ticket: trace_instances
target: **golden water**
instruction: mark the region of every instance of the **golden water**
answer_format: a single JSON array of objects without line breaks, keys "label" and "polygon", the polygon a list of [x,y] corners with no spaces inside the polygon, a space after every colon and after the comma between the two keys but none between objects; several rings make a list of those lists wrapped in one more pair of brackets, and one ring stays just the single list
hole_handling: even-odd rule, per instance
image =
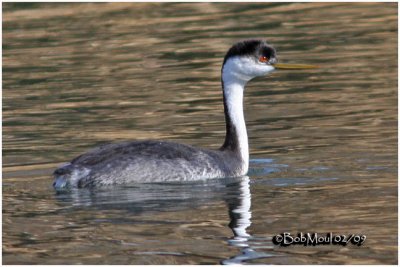
[{"label": "golden water", "polygon": [[[165,3],[133,3],[25,4],[3,3],[3,264],[213,264],[235,262],[274,264],[397,264],[397,3]],[[216,148],[222,143],[225,129],[220,84],[220,67],[225,52],[235,41],[254,37],[265,38],[277,48],[280,62],[320,65],[319,70],[277,71],[270,76],[252,81],[245,92],[245,108],[251,155],[249,178],[236,181],[216,181],[191,185],[146,185],[57,195],[52,188],[51,173],[55,167],[100,144],[125,140],[163,139]],[[280,247],[272,244],[271,237],[285,231],[367,235],[367,241],[361,246],[300,246]],[[244,229],[250,237],[234,237],[233,231]]]}]

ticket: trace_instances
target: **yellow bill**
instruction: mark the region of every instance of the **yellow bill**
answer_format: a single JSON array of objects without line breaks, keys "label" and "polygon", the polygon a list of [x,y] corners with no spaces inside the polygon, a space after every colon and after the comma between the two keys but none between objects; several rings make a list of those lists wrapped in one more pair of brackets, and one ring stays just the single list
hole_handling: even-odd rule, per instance
[{"label": "yellow bill", "polygon": [[277,63],[272,65],[277,69],[285,69],[289,70],[294,69],[315,69],[320,67],[315,65],[299,64],[291,64]]}]

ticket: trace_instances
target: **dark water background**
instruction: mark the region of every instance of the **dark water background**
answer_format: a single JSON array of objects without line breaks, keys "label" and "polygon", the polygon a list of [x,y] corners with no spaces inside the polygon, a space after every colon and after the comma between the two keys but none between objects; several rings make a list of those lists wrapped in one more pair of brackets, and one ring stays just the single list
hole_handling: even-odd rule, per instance
[{"label": "dark water background", "polygon": [[[27,4],[3,3],[3,136],[2,179],[3,209],[3,264],[190,264],[247,263],[280,264],[397,264],[397,3],[157,3],[131,3]],[[319,70],[277,71],[268,77],[256,79],[248,85],[245,95],[245,108],[251,154],[249,177],[190,184],[158,184],[90,191],[83,190],[57,195],[51,187],[51,173],[55,167],[89,149],[104,143],[134,139],[163,139],[216,148],[222,143],[225,129],[219,77],[222,58],[231,44],[238,40],[253,37],[265,38],[276,47],[281,62],[316,64],[321,66]],[[362,246],[300,246],[280,247],[272,244],[271,237],[285,231],[367,235],[367,239]]]}]

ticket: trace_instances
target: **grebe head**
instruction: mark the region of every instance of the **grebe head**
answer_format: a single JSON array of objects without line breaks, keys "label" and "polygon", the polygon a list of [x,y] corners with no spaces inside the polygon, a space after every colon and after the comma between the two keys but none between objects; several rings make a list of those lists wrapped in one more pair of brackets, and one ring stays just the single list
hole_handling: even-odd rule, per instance
[{"label": "grebe head", "polygon": [[246,40],[237,43],[229,49],[224,59],[222,70],[222,78],[225,83],[236,82],[244,84],[256,77],[265,75],[275,70],[274,64],[277,63],[276,51],[273,47],[264,41],[260,40]]},{"label": "grebe head", "polygon": [[277,69],[295,70],[296,69],[313,69],[318,68],[318,66],[301,64],[277,64],[277,58],[275,49],[265,41],[261,40],[246,40],[237,43],[230,48],[225,56],[222,68],[222,80],[224,84],[237,84],[243,86],[252,79],[259,76],[263,76]]}]

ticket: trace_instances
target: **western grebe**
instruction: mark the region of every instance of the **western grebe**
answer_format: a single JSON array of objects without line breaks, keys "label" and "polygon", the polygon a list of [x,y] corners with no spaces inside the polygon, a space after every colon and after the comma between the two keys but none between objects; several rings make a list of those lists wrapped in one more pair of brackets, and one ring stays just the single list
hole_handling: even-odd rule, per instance
[{"label": "western grebe", "polygon": [[221,73],[226,130],[225,140],[221,148],[214,150],[199,148],[188,145],[165,141],[138,141],[104,145],[94,149],[74,159],[69,163],[55,170],[54,175],[55,179],[53,185],[55,189],[92,187],[106,185],[176,181],[190,181],[214,178],[243,176],[247,173],[249,164],[249,155],[248,140],[243,111],[243,96],[246,84],[253,78],[265,75],[277,69],[304,69],[316,67],[309,65],[277,64],[276,50],[263,40],[246,40],[233,45],[228,51],[223,62]]}]

